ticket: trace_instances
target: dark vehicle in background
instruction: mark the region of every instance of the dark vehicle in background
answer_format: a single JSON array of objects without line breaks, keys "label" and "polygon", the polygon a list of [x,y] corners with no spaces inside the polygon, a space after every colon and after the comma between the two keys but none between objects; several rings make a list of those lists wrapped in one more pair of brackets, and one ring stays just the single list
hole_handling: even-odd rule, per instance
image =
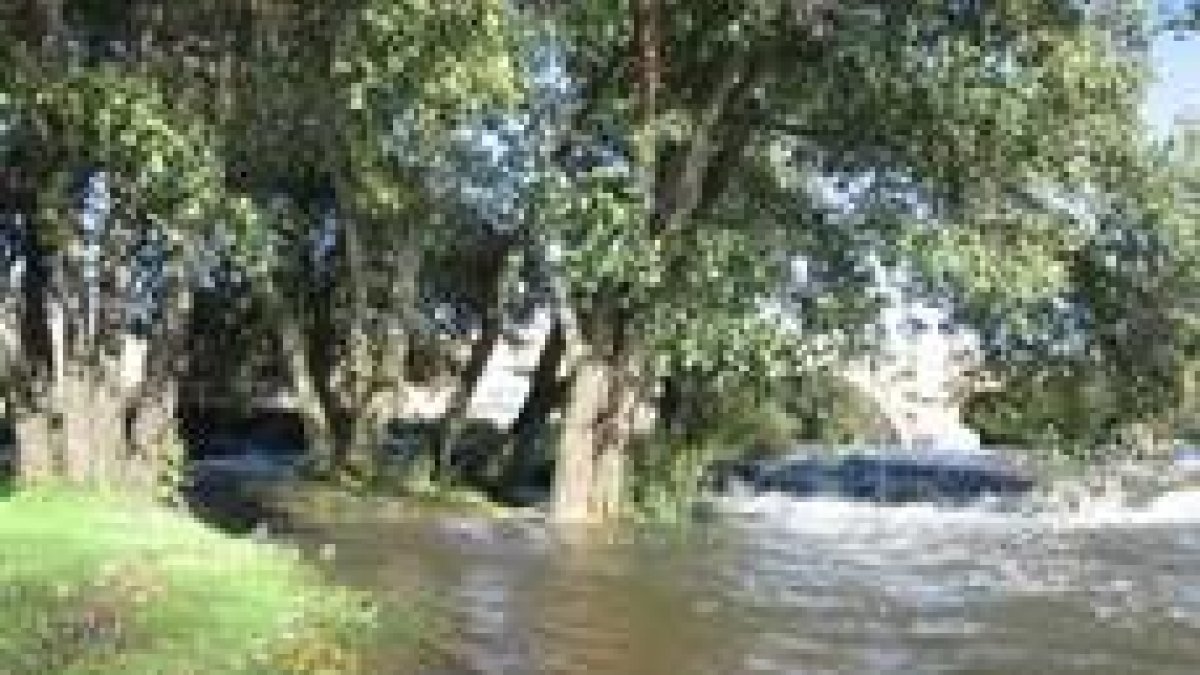
[{"label": "dark vehicle in background", "polygon": [[1034,481],[1018,468],[994,456],[977,453],[913,453],[885,452],[876,454],[850,454],[839,456],[796,455],[770,460],[737,460],[714,463],[706,478],[706,487],[720,493],[781,493],[801,498],[830,497],[887,504],[901,504],[917,502],[967,504],[990,497],[1020,496],[1034,488]]}]

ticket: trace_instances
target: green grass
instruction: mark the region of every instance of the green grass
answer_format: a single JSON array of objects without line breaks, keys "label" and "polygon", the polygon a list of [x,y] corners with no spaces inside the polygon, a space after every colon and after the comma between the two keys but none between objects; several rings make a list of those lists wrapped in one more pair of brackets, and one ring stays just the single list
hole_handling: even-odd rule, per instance
[{"label": "green grass", "polygon": [[513,510],[489,499],[487,495],[477,489],[461,486],[441,486],[434,482],[420,483],[380,483],[357,486],[313,481],[301,484],[269,487],[258,492],[255,497],[275,510],[287,514],[287,520],[303,523],[325,523],[360,520],[364,518],[386,520],[392,517],[427,517],[439,515],[462,515],[501,518],[511,515]]},{"label": "green grass", "polygon": [[[419,623],[380,610],[359,594],[330,586],[291,549],[220,533],[177,511],[109,494],[44,491],[19,492],[0,502],[0,673],[7,675],[73,675],[221,673],[339,673],[372,672],[370,652],[385,623],[389,642],[417,639]],[[398,650],[393,643],[388,647],[393,659]]]}]

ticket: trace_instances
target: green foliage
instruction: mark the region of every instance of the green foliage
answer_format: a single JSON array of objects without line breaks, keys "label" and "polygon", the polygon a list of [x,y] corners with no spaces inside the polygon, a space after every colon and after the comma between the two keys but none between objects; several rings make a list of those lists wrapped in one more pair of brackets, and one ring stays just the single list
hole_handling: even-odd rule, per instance
[{"label": "green foliage", "polygon": [[799,443],[839,444],[888,441],[893,434],[878,408],[859,391],[833,375],[818,371],[798,377],[777,378],[768,389],[745,387],[723,389],[712,383],[703,387],[704,378],[690,384],[682,429],[668,429],[670,420],[649,435],[637,439],[632,455],[630,500],[644,517],[672,520],[684,517],[697,499],[705,471],[715,461],[730,459],[762,459],[794,453]]},{"label": "green foliage", "polygon": [[833,373],[818,371],[778,384],[775,394],[786,412],[797,421],[797,437],[805,441],[832,444],[886,444],[895,440],[895,432],[883,411],[865,393]]},{"label": "green foliage", "polygon": [[1112,439],[1122,420],[1122,411],[1114,405],[1113,394],[1103,383],[1078,376],[1059,376],[1016,380],[1000,391],[980,393],[970,399],[964,410],[965,422],[980,433],[985,443],[1056,451],[1071,456],[1087,453]]},{"label": "green foliage", "polygon": [[1195,377],[1200,331],[1197,326],[1200,252],[1195,179],[1198,164],[1183,151],[1146,153],[1141,176],[1135,177],[1112,198],[1113,210],[1098,217],[1095,236],[1062,259],[1065,284],[1046,295],[1059,298],[1058,306],[1070,312],[1053,311],[1049,303],[1029,303],[1030,312],[1008,317],[1009,327],[1020,339],[999,340],[990,346],[988,363],[1004,389],[978,395],[969,408],[971,420],[989,437],[1002,442],[1063,447],[1070,454],[1086,453],[1099,445],[1115,443],[1134,425],[1149,425],[1168,435],[1172,425],[1187,427],[1188,411],[1195,406]]},{"label": "green foliage", "polygon": [[121,71],[116,65],[74,69],[62,77],[24,82],[10,98],[19,130],[34,137],[14,142],[37,144],[24,152],[38,154],[29,160],[44,173],[40,203],[43,228],[38,231],[50,243],[70,236],[71,196],[68,189],[74,173],[82,169],[104,170],[114,174],[120,209],[133,219],[142,218],[173,233],[192,231],[210,222],[221,196],[222,169],[215,152],[213,131],[199,117],[182,113],[171,105],[157,81]]},{"label": "green foliage", "polygon": [[778,403],[767,400],[754,401],[752,396],[724,397],[721,403],[698,413],[706,416],[684,435],[661,430],[637,439],[631,452],[630,485],[630,501],[640,516],[655,520],[677,521],[685,519],[699,496],[705,471],[713,462],[724,459],[771,457],[784,454],[793,449],[803,430],[803,423],[785,411]]},{"label": "green foliage", "polygon": [[[657,374],[701,372],[733,384],[807,372],[831,351],[851,346],[846,334],[870,315],[859,268],[869,252],[888,259],[910,258],[922,274],[970,302],[1016,318],[1029,302],[1044,300],[1072,284],[1066,259],[1087,237],[1064,204],[1115,189],[1139,170],[1139,107],[1147,70],[1135,43],[1145,32],[1145,16],[1133,3],[1087,12],[1073,3],[1009,0],[947,11],[944,3],[845,3],[805,12],[781,3],[688,3],[674,5],[655,25],[659,62],[645,62],[633,2],[559,4],[547,14],[567,35],[569,66],[582,85],[582,113],[571,121],[573,133],[592,139],[596,129],[615,130],[628,146],[629,172],[591,171],[566,189],[566,206],[553,220],[564,224],[569,274],[584,308],[599,301],[622,306]],[[787,263],[797,255],[823,266],[841,283],[799,314],[791,327],[763,318],[763,301],[779,297],[787,283]],[[829,218],[811,179],[832,176],[869,185],[863,192],[841,191],[853,213]],[[661,68],[655,102],[645,101],[647,69]],[[830,236],[840,221],[860,226],[856,235]],[[688,192],[701,192],[690,210]]]},{"label": "green foliage", "polygon": [[689,511],[699,495],[700,483],[706,466],[721,455],[721,449],[715,442],[701,441],[689,441],[657,434],[638,439],[631,453],[633,463],[630,472],[629,500],[637,515],[646,519],[662,522],[686,522]]},{"label": "green foliage", "polygon": [[353,110],[367,110],[371,104],[416,104],[433,114],[510,105],[521,94],[516,61],[519,32],[512,27],[516,16],[508,4],[497,0],[471,0],[449,4],[426,0],[370,0],[355,10],[346,28],[343,54],[334,62],[334,69],[348,80],[346,104]]},{"label": "green foliage", "polygon": [[186,448],[182,440],[174,434],[170,434],[158,440],[152,452],[156,453],[154,466],[161,467],[161,472],[155,478],[155,497],[162,503],[175,503],[186,480]]},{"label": "green foliage", "polygon": [[[248,332],[276,332],[283,321],[297,325],[319,403],[347,420],[372,414],[372,398],[400,369],[387,368],[393,327],[415,328],[415,267],[456,244],[466,209],[431,186],[464,126],[542,108],[526,65],[534,35],[563,50],[574,97],[547,115],[533,176],[532,214],[516,228],[530,249],[562,249],[560,272],[587,339],[625,348],[649,381],[675,376],[702,380],[723,397],[709,410],[726,428],[711,430],[712,444],[734,445],[799,418],[801,435],[840,440],[876,423],[868,405],[812,371],[861,343],[853,335],[877,307],[867,291],[867,260],[907,261],[933,289],[953,298],[975,325],[998,324],[1021,340],[993,340],[990,366],[1027,403],[1053,370],[1055,392],[1081,385],[1113,393],[1101,401],[1130,420],[1157,417],[1184,398],[1178,373],[1194,372],[1197,319],[1196,211],[1176,208],[1190,169],[1165,168],[1144,142],[1139,110],[1148,74],[1143,43],[1151,17],[1133,0],[1088,7],[1072,0],[997,0],[993,2],[659,2],[657,17],[640,16],[631,0],[517,4],[499,0],[364,0],[342,3],[222,0],[194,5],[146,0],[124,14],[101,2],[69,3],[60,32],[38,3],[0,13],[0,133],[5,155],[35,184],[38,237],[63,252],[78,244],[71,181],[82,168],[108,171],[123,220],[168,232],[180,253],[202,233],[224,231],[236,241],[235,261],[273,302]],[[306,248],[316,218],[334,211],[341,228],[328,279],[316,285]],[[800,405],[784,390],[757,420],[738,396],[780,378],[805,376]],[[1092,323],[1067,336],[1082,344],[1064,358],[1046,356],[1064,342],[1054,304],[1062,299],[1086,309]],[[73,45],[123,40],[131,58]],[[1073,430],[1120,425],[1069,411]],[[809,279],[792,278],[797,258],[815,270]],[[608,154],[590,165],[571,158]],[[1122,240],[1154,240],[1125,250]]]}]

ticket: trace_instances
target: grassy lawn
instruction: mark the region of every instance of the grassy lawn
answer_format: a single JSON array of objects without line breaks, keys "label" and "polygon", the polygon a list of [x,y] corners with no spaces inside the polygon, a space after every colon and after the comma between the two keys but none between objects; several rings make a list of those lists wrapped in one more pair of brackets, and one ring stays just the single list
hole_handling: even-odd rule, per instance
[{"label": "grassy lawn", "polygon": [[390,660],[398,653],[397,641],[416,645],[422,628],[413,613],[379,609],[356,593],[328,585],[292,551],[278,546],[226,535],[196,521],[184,513],[111,495],[42,491],[0,497],[0,673],[7,675],[195,674],[376,673],[370,653],[385,631]]}]

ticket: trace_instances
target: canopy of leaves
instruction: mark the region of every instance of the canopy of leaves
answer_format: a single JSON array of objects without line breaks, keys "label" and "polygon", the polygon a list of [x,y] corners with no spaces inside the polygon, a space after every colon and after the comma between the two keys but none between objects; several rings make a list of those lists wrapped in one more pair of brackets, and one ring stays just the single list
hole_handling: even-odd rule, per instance
[{"label": "canopy of leaves", "polygon": [[990,367],[1005,385],[1004,392],[980,395],[973,412],[980,426],[991,433],[1011,437],[1043,434],[1052,426],[1054,437],[1083,444],[1108,439],[1131,423],[1185,424],[1177,417],[1194,408],[1200,324],[1200,279],[1196,272],[1200,257],[1200,215],[1197,211],[1197,165],[1189,130],[1183,129],[1172,148],[1147,154],[1146,169],[1140,180],[1131,180],[1112,201],[1113,208],[1099,217],[1087,242],[1064,257],[1065,287],[1042,302],[1026,304],[1024,311],[994,322],[987,331]]},{"label": "canopy of leaves", "polygon": [[[839,344],[835,330],[869,318],[866,264],[871,255],[914,258],[922,272],[941,287],[1006,312],[1067,286],[1070,256],[1088,236],[1065,205],[1113,190],[1138,169],[1138,108],[1146,69],[1137,46],[1146,19],[1131,2],[1102,13],[1071,2],[1010,0],[982,3],[912,2],[604,2],[555,4],[545,14],[561,31],[570,76],[578,83],[579,99],[565,118],[564,144],[576,148],[611,147],[617,158],[578,167],[550,224],[562,228],[570,276],[581,300],[625,304],[643,338],[669,367],[761,376],[795,371],[818,344]],[[799,257],[828,272],[830,292],[787,325],[765,320],[761,304],[789,287],[791,262]],[[648,116],[646,87],[657,84]],[[652,19],[637,17],[649,3]]]}]

